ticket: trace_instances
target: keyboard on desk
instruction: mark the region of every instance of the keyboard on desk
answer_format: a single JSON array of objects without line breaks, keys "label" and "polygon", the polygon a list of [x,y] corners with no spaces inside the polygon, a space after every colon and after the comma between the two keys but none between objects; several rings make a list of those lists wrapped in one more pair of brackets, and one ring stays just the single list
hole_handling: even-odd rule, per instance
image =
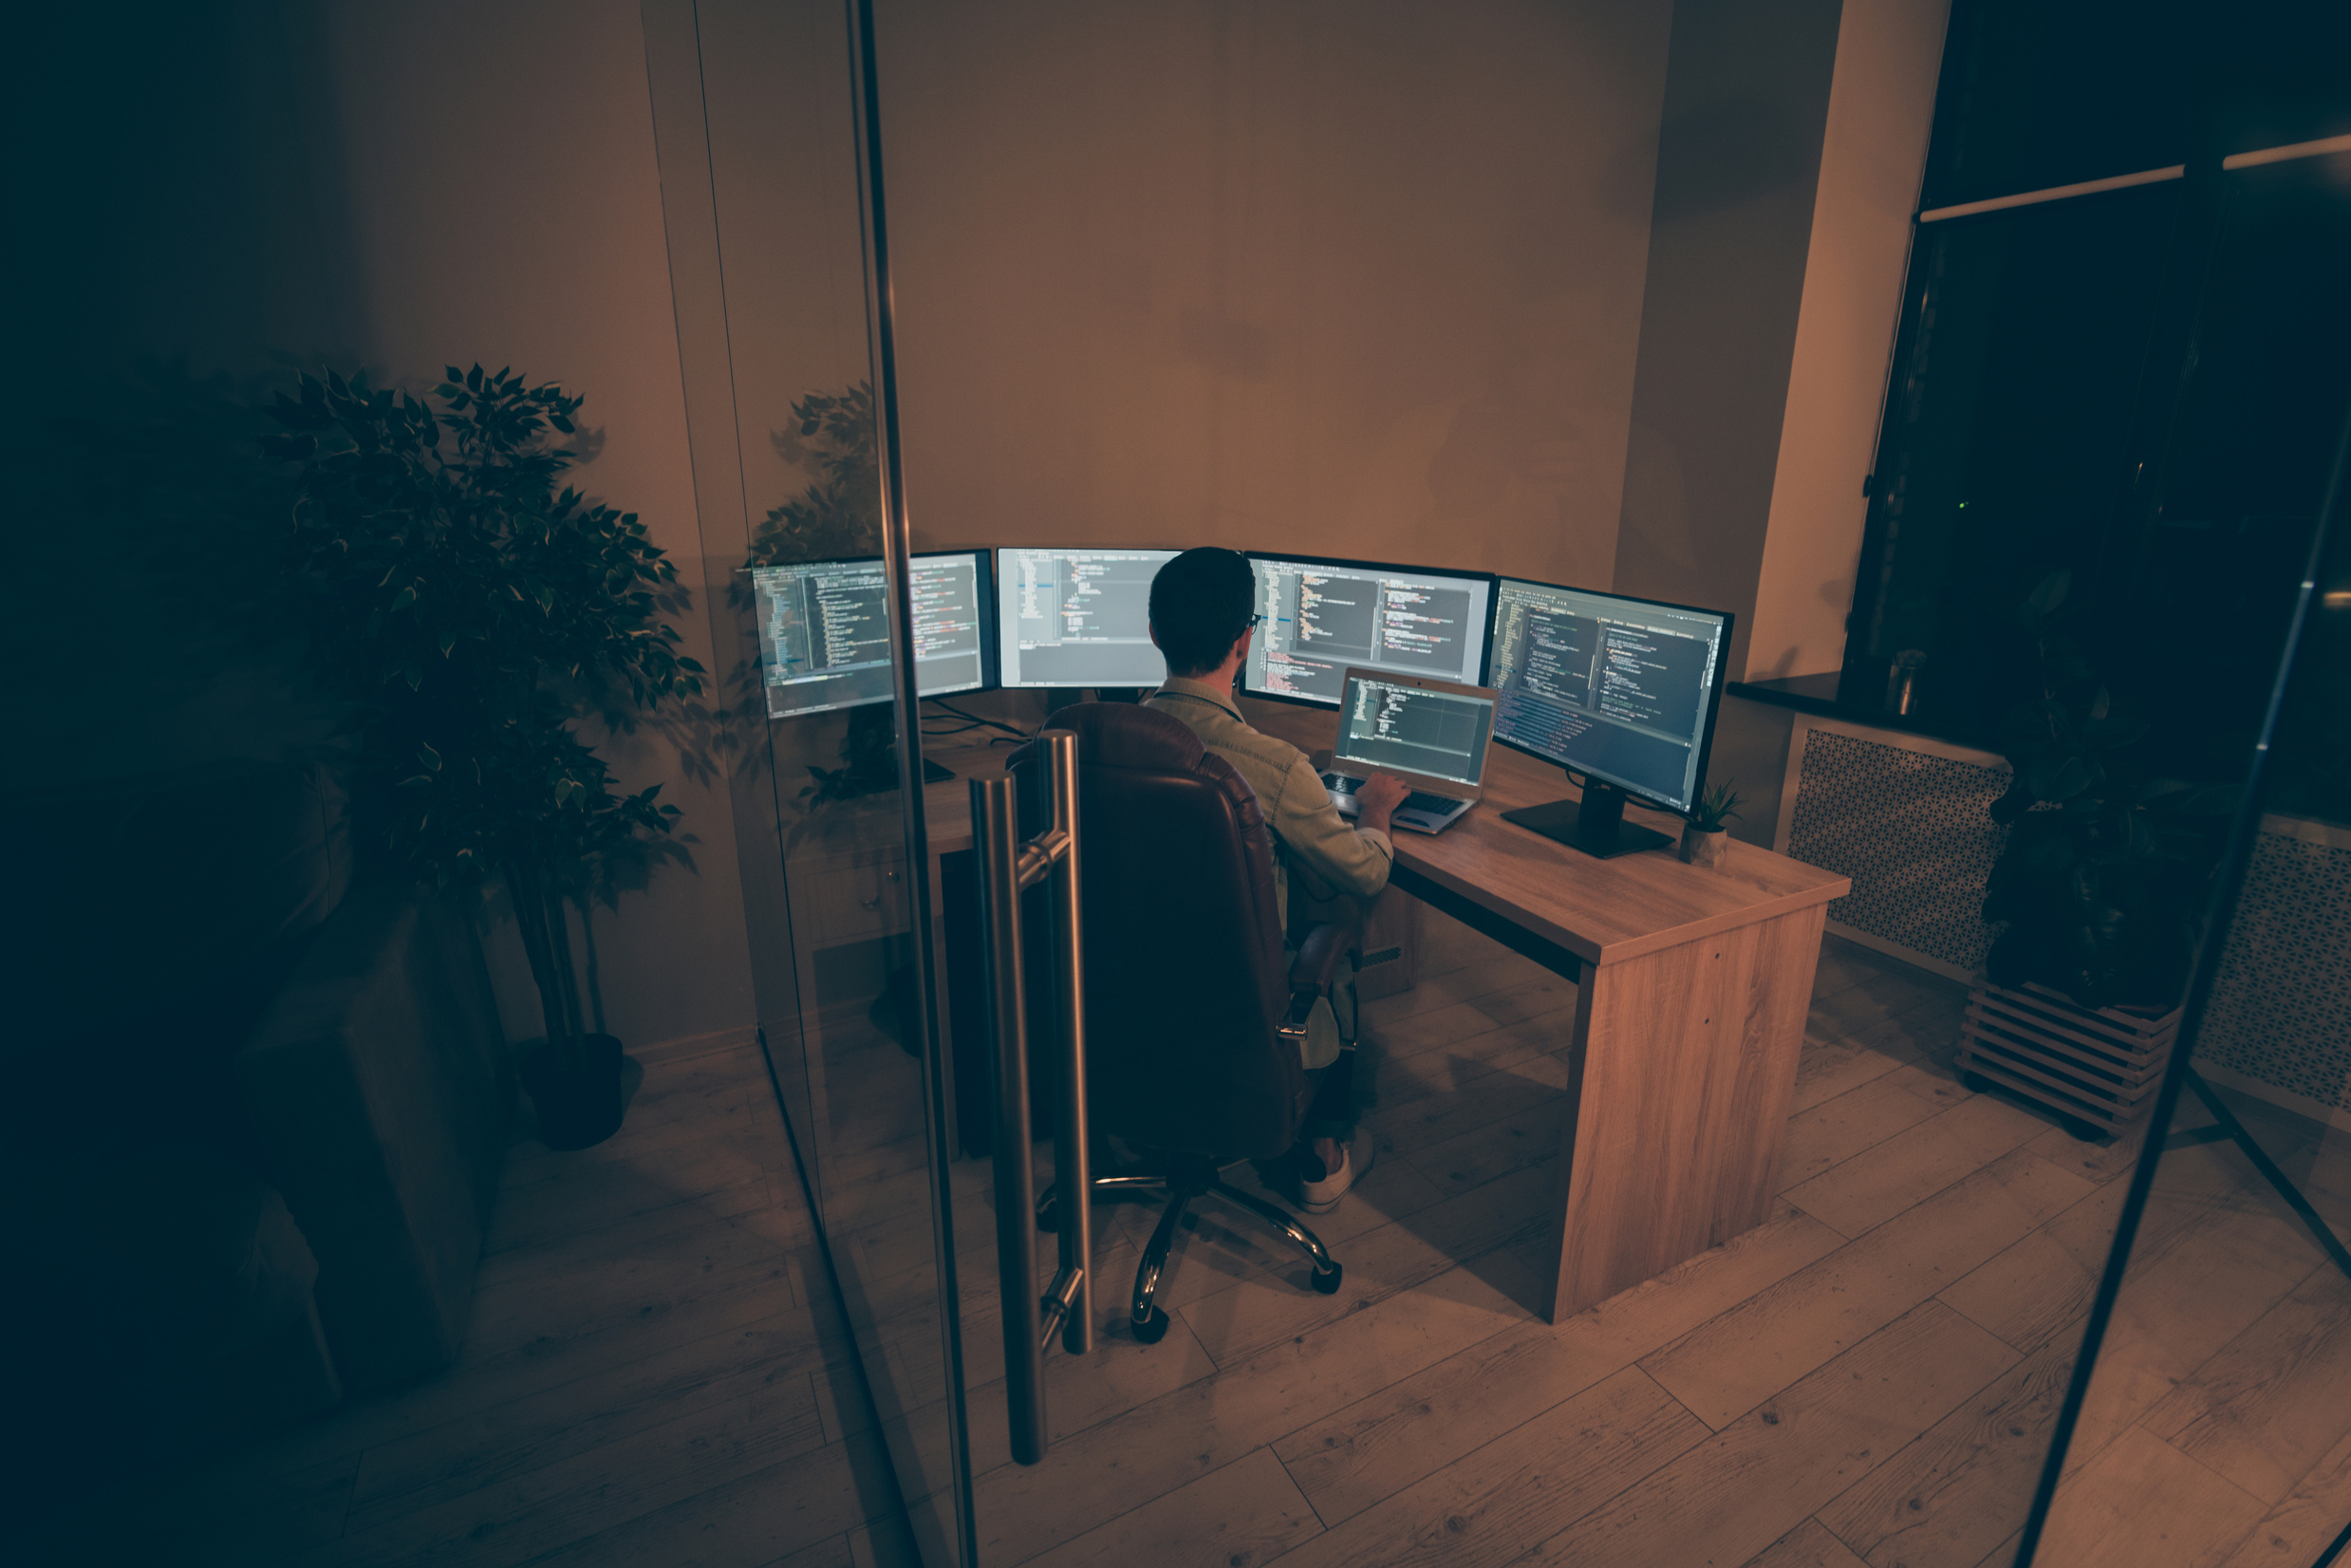
[{"label": "keyboard on desk", "polygon": [[[1422,814],[1439,827],[1465,809],[1465,803],[1459,800],[1424,792],[1410,792],[1396,809],[1399,813],[1409,812]],[[1338,773],[1325,773],[1320,775],[1334,801],[1344,813],[1352,814],[1356,807],[1355,796],[1364,781]],[[1421,825],[1408,822],[1411,826]]]},{"label": "keyboard on desk", "polygon": [[[1460,803],[1454,799],[1420,792],[1412,792],[1402,804],[1402,808],[1432,812],[1441,812],[1451,810]],[[1321,777],[1326,786],[1335,793],[1351,797],[1355,794],[1364,781],[1334,773],[1324,773]]]}]

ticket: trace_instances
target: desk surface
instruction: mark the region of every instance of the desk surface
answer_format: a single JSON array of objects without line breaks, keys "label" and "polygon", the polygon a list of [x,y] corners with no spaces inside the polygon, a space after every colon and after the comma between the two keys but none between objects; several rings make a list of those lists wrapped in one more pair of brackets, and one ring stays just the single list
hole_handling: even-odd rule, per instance
[{"label": "desk surface", "polygon": [[[1393,838],[1399,865],[1594,964],[1610,964],[1834,900],[1851,890],[1849,879],[1734,840],[1720,869],[1687,866],[1664,849],[1601,861],[1501,819],[1503,811],[1577,795],[1560,770],[1494,746],[1484,801],[1439,836],[1399,831]],[[928,786],[924,805],[933,854],[970,847],[967,778],[999,773],[1012,747],[980,742],[928,747],[925,754],[959,774],[955,781]],[[1242,699],[1242,711],[1254,726],[1311,752],[1333,744],[1336,730],[1335,711]],[[1627,817],[1678,834],[1680,820],[1633,807]],[[894,807],[894,795],[876,798]]]}]

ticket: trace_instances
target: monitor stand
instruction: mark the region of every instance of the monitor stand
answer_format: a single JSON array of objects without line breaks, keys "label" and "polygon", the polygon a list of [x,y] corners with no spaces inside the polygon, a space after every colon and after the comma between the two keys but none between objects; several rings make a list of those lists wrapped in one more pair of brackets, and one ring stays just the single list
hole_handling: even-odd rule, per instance
[{"label": "monitor stand", "polygon": [[1502,812],[1504,820],[1603,860],[1637,851],[1669,847],[1674,842],[1668,834],[1622,820],[1628,794],[1615,787],[1587,778],[1580,801],[1563,800]]},{"label": "monitor stand", "polygon": [[1088,700],[1088,691],[1092,691],[1093,700],[1107,702],[1139,703],[1148,689],[1139,687],[1109,687],[1105,688],[1044,688],[1046,711],[1049,715],[1065,707]]}]

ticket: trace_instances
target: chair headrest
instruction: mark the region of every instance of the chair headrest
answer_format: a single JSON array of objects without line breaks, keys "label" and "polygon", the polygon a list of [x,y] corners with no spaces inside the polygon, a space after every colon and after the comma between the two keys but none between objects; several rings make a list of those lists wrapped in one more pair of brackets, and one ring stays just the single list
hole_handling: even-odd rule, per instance
[{"label": "chair headrest", "polygon": [[1121,702],[1083,702],[1057,710],[1047,719],[1044,728],[1073,731],[1077,736],[1079,763],[1126,767],[1178,773],[1196,772],[1206,748],[1189,727],[1166,713],[1140,704]]},{"label": "chair headrest", "polygon": [[[1260,802],[1245,778],[1223,756],[1208,752],[1195,732],[1171,715],[1143,705],[1119,702],[1083,702],[1055,711],[1042,728],[1069,730],[1076,734],[1079,767],[1110,767],[1200,776],[1212,782],[1228,799],[1245,838],[1262,836],[1265,821]],[[1025,756],[1027,747],[1015,756]]]}]

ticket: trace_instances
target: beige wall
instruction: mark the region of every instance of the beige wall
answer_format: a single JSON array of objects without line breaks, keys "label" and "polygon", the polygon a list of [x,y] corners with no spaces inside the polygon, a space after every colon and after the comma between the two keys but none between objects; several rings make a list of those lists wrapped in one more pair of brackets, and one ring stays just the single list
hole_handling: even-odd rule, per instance
[{"label": "beige wall", "polygon": [[1751,625],[1805,265],[1839,22],[1839,0],[1681,0],[1675,5],[1614,587],[1623,593],[1732,611],[1737,617],[1728,669],[1742,670]]},{"label": "beige wall", "polygon": [[[604,444],[574,479],[592,497],[637,513],[691,581],[700,548],[642,33],[636,0],[548,0],[483,6],[446,0],[387,8],[346,0],[326,10],[325,38],[368,361],[411,383],[434,380],[447,361],[513,366],[588,397],[581,418]],[[662,782],[662,798],[682,808],[699,872],[668,868],[600,924],[609,1024],[633,1045],[750,1024],[752,1012],[732,822],[724,791],[691,782],[668,743],[643,735],[602,747],[628,787]],[[511,1031],[538,1033],[536,1002],[517,949],[494,948]],[[678,624],[695,656],[712,663],[707,621],[692,614]]]},{"label": "beige wall", "polygon": [[1758,680],[1839,669],[1866,509],[1861,484],[1873,458],[1931,117],[1948,9],[1946,0],[1844,0],[1802,293],[1745,678]]},{"label": "beige wall", "polygon": [[[1740,617],[1727,669],[1733,681],[1837,668],[1862,522],[1860,481],[1869,464],[1945,26],[1941,0],[1681,0],[1675,12],[1615,586],[1618,591],[1730,609]],[[1738,835],[1770,842],[1789,733],[1786,710],[1726,697],[1708,771],[1745,797]]]},{"label": "beige wall", "polygon": [[1101,5],[1052,0],[978,7],[904,0],[881,9],[882,92],[895,241],[909,513],[919,544],[1085,542],[1263,547],[1496,569],[1602,587],[1611,579],[1670,7],[1603,0],[1568,4]]}]

